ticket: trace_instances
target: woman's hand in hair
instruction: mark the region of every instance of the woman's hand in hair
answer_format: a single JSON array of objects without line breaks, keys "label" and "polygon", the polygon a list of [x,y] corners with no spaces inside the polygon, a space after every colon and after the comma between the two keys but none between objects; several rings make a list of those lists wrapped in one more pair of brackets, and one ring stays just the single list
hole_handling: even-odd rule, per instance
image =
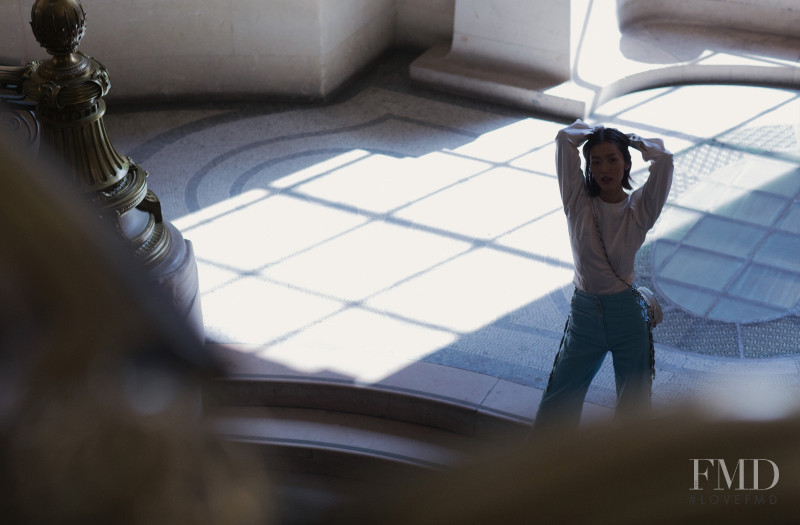
[{"label": "woman's hand in hair", "polygon": [[643,152],[646,148],[643,139],[639,136],[635,134],[627,134],[629,141],[629,146],[635,149]]}]

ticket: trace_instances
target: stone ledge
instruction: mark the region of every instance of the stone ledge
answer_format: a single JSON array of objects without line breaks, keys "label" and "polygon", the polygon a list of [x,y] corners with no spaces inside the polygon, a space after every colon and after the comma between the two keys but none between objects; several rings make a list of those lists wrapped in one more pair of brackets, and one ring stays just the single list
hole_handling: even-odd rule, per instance
[{"label": "stone ledge", "polygon": [[[561,86],[545,76],[493,69],[491,65],[477,65],[449,56],[450,46],[445,44],[431,48],[410,65],[410,78],[422,86],[531,110],[570,118],[586,114],[586,100],[582,100],[586,94],[553,93],[549,90]],[[578,88],[574,91],[584,91]]]},{"label": "stone ledge", "polygon": [[[426,426],[481,439],[525,435],[532,421],[542,394],[540,389],[510,383],[484,374],[426,362],[416,362],[394,376],[373,384],[358,383],[343,375],[323,371],[313,374],[301,372],[289,366],[253,356],[253,349],[245,345],[229,345],[209,344],[210,351],[220,359],[225,375],[217,381],[217,389],[206,396],[211,406],[242,407],[272,407],[318,409],[357,414]],[[587,424],[609,419],[614,410],[586,401],[582,423]]]},{"label": "stone ledge", "polygon": [[435,428],[463,435],[486,438],[502,433],[523,432],[531,421],[453,398],[449,399],[423,392],[377,385],[365,385],[308,377],[243,376],[239,375],[219,380],[223,405],[242,407],[267,407],[315,409],[355,414]]},{"label": "stone ledge", "polygon": [[796,88],[800,85],[800,38],[736,30],[724,27],[692,26],[670,23],[630,23],[620,31],[617,16],[610,4],[588,5],[586,17],[575,17],[585,26],[574,22],[573,31],[581,37],[573,51],[571,80],[560,82],[534,70],[523,72],[504,69],[489,59],[473,56],[468,61],[445,44],[430,49],[410,65],[411,80],[425,87],[482,99],[568,119],[587,118],[603,103],[632,92],[671,85],[711,83],[755,85]]}]

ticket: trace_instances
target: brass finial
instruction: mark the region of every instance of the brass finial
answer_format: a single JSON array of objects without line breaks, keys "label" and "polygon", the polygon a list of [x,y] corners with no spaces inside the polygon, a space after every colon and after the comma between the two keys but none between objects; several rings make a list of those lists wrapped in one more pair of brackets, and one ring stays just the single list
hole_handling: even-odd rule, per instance
[{"label": "brass finial", "polygon": [[53,57],[45,66],[62,78],[82,72],[89,66],[85,57],[75,53],[86,31],[86,14],[79,0],[37,0],[33,5],[31,11],[31,26],[36,39]]},{"label": "brass finial", "polygon": [[[30,129],[27,142],[33,147],[39,147],[59,162],[56,172],[70,182],[75,191],[91,203],[98,219],[112,228],[170,299],[177,310],[183,314],[202,339],[203,333],[196,265],[191,245],[176,228],[163,218],[159,199],[147,186],[147,172],[132,159],[119,153],[107,134],[103,118],[106,108],[103,98],[110,89],[109,74],[101,62],[77,50],[86,32],[86,14],[79,0],[35,0],[31,10],[31,25],[35,38],[50,53],[51,59],[30,61],[25,67],[0,65],[0,102],[11,101],[12,116],[0,106],[0,121],[19,128],[26,124]],[[25,113],[30,120],[23,120],[17,115]]]},{"label": "brass finial", "polygon": [[165,257],[170,247],[170,232],[162,220],[159,200],[147,187],[147,173],[130,158],[122,155],[116,150],[106,132],[104,123],[105,103],[102,98],[110,88],[109,74],[100,62],[77,50],[86,31],[86,14],[79,0],[35,0],[31,10],[31,25],[35,38],[53,56],[50,60],[30,62],[23,77],[23,90],[29,99],[36,101],[36,120],[41,124],[40,145],[63,161],[62,171],[78,191],[88,196],[103,219],[112,223],[117,231],[132,247],[137,256],[149,266],[155,266]]}]

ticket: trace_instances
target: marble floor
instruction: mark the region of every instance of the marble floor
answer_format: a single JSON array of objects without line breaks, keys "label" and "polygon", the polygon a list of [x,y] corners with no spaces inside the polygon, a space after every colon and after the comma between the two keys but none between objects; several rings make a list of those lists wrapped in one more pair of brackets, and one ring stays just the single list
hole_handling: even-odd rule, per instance
[{"label": "marble floor", "polygon": [[[532,419],[557,350],[572,294],[572,260],[554,169],[554,136],[566,123],[519,110],[430,91],[411,84],[407,72],[413,56],[399,51],[387,56],[327,104],[268,102],[153,105],[110,103],[105,122],[117,149],[150,171],[149,184],[162,201],[164,213],[194,245],[200,272],[201,297],[207,338],[233,348],[232,371],[243,374],[295,374],[394,387],[467,401],[503,413]],[[797,90],[722,85],[663,87],[619,97],[598,107],[587,120],[645,136],[663,138],[675,159],[675,180],[667,206],[636,260],[639,280],[655,289],[665,307],[665,322],[655,329],[656,359],[654,402],[665,407],[700,397],[716,408],[761,417],[781,415],[800,392],[800,94]],[[613,374],[607,358],[586,398],[593,406],[612,407],[615,401]],[[646,165],[634,156],[633,180],[640,185],[646,178]]]}]

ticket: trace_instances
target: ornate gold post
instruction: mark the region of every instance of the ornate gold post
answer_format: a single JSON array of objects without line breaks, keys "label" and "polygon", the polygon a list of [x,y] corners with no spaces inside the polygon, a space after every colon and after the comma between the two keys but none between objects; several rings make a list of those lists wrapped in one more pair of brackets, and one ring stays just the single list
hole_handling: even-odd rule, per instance
[{"label": "ornate gold post", "polygon": [[165,228],[161,217],[159,200],[147,189],[147,173],[134,162],[116,151],[106,132],[103,120],[105,104],[102,98],[110,89],[109,74],[99,62],[76,51],[86,29],[86,16],[79,0],[38,0],[33,4],[31,24],[35,38],[53,56],[50,60],[29,63],[23,87],[24,93],[37,102],[36,115],[41,127],[41,145],[64,161],[65,176],[97,205],[102,217],[110,222],[120,235],[133,246],[137,256],[148,267],[156,266],[165,257],[170,245],[169,230]]},{"label": "ornate gold post", "polygon": [[[109,75],[104,66],[96,60],[77,51],[86,29],[86,14],[79,0],[36,0],[32,7],[30,23],[35,37],[51,56],[48,60],[31,62],[25,67],[0,67],[0,88],[13,87],[34,103],[40,146],[62,161],[64,174],[78,191],[88,197],[95,206],[101,220],[108,222],[173,299],[177,308],[187,315],[191,324],[202,334],[202,323],[199,306],[197,272],[191,244],[183,239],[177,229],[162,218],[160,201],[147,186],[147,173],[129,157],[121,155],[114,147],[106,132],[103,117],[106,107],[102,98],[110,89]],[[15,99],[18,106],[23,102]]]}]

